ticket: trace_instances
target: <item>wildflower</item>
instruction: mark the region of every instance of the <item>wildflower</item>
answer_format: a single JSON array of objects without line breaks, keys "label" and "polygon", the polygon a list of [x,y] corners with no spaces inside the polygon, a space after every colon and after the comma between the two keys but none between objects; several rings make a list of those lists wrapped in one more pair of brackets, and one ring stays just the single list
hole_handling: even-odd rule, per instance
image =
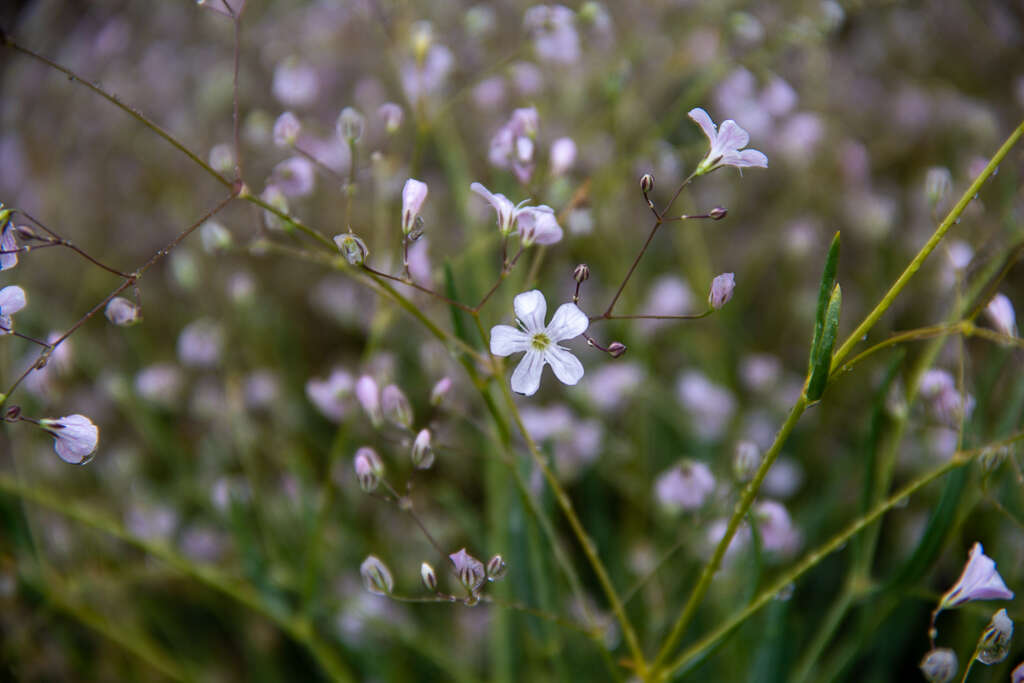
[{"label": "wildflower", "polygon": [[388,384],[381,393],[381,405],[384,416],[395,425],[410,430],[413,422],[412,410],[407,397],[396,384]]},{"label": "wildflower", "polygon": [[28,304],[24,290],[18,286],[7,286],[0,290],[0,336],[7,334],[13,329],[13,321],[11,316],[22,309]]},{"label": "wildflower", "polygon": [[787,510],[782,504],[771,500],[766,500],[755,504],[753,514],[764,550],[784,555],[789,555],[797,549],[800,543],[800,534],[794,526]]},{"label": "wildflower", "polygon": [[1013,622],[1008,616],[1005,609],[1001,609],[993,615],[989,624],[980,637],[977,649],[977,660],[986,665],[992,665],[1003,661],[1008,655],[1013,633]]},{"label": "wildflower", "polygon": [[294,146],[301,131],[301,124],[298,118],[291,111],[286,111],[277,118],[273,127],[273,139],[276,146],[283,149],[290,148]]},{"label": "wildflower", "polygon": [[308,381],[305,388],[307,397],[326,418],[336,423],[340,423],[346,411],[344,400],[353,391],[353,377],[343,369],[334,369],[326,379],[313,378]]},{"label": "wildflower", "polygon": [[395,133],[399,128],[403,120],[404,114],[402,107],[394,102],[388,102],[380,106],[377,111],[378,116],[382,118],[385,122],[386,131],[390,134]]},{"label": "wildflower", "polygon": [[437,577],[435,572],[431,565],[425,562],[421,563],[421,578],[428,591],[437,591]]},{"label": "wildflower", "polygon": [[[289,212],[289,207],[286,195],[280,188],[272,184],[268,184],[259,198],[265,203],[277,210],[281,214],[287,216]],[[264,224],[268,229],[283,230],[288,229],[291,224],[287,220],[282,218],[276,213],[265,209],[263,213]]]},{"label": "wildflower", "polygon": [[686,510],[698,508],[703,504],[707,496],[714,490],[715,480],[709,468],[703,463],[691,460],[685,460],[668,470],[658,477],[655,486],[656,497],[661,504],[667,508],[675,510]]},{"label": "wildflower", "polygon": [[404,235],[409,235],[412,231],[418,217],[423,204],[428,194],[428,187],[426,183],[411,178],[406,181],[402,191],[402,200],[403,204],[402,213],[402,231]]},{"label": "wildflower", "polygon": [[314,69],[294,56],[289,56],[275,67],[272,85],[273,94],[283,105],[299,108],[307,107],[315,102],[319,91],[319,79]]},{"label": "wildflower", "polygon": [[450,391],[452,386],[452,380],[448,377],[444,377],[436,383],[432,389],[430,397],[430,404],[435,407],[441,404],[441,403]]},{"label": "wildflower", "polygon": [[573,64],[580,58],[580,40],[575,26],[576,16],[572,10],[562,5],[538,5],[527,9],[524,18],[524,25],[534,38],[534,48],[540,60],[563,64]]},{"label": "wildflower", "polygon": [[200,235],[204,250],[208,253],[213,253],[218,251],[227,249],[232,245],[233,239],[231,233],[219,222],[215,220],[208,220],[200,227]]},{"label": "wildflower", "polygon": [[558,242],[564,234],[555,217],[553,209],[547,206],[530,207],[524,206],[529,199],[515,205],[501,193],[492,193],[479,183],[471,184],[471,190],[489,202],[496,211],[499,230],[504,237],[519,230],[524,246],[529,246],[535,243],[542,244],[552,244]]},{"label": "wildflower", "polygon": [[514,309],[520,330],[507,325],[498,325],[491,328],[490,352],[501,357],[521,352],[525,354],[511,377],[511,390],[524,395],[532,395],[538,390],[544,364],[550,364],[557,378],[565,384],[574,385],[583,377],[584,369],[579,360],[557,343],[580,336],[589,326],[589,319],[577,305],[570,303],[562,304],[556,311],[549,324],[545,325],[546,301],[539,289],[518,294],[514,300]]},{"label": "wildflower", "polygon": [[434,461],[434,453],[431,444],[431,435],[429,429],[423,429],[417,434],[412,447],[412,459],[414,466],[418,469],[429,469]]},{"label": "wildflower", "polygon": [[393,591],[394,583],[392,575],[386,565],[378,558],[374,555],[369,555],[360,566],[360,571],[366,590],[373,594],[382,595],[388,595]]},{"label": "wildflower", "polygon": [[358,142],[361,138],[365,127],[365,120],[361,113],[351,107],[345,107],[340,113],[336,123],[337,132],[340,138],[350,143]]},{"label": "wildflower", "polygon": [[1001,293],[997,293],[989,302],[986,307],[985,311],[996,330],[1002,334],[1011,337],[1017,337],[1017,329],[1013,304],[1007,296]]},{"label": "wildflower", "polygon": [[384,467],[382,462],[377,454],[372,448],[366,447],[362,447],[357,450],[354,460],[354,467],[358,481],[362,490],[368,493],[375,490],[379,484],[384,472]]},{"label": "wildflower", "polygon": [[17,231],[12,222],[6,220],[0,232],[0,271],[7,270],[17,265],[18,261],[18,246],[15,236]]},{"label": "wildflower", "polygon": [[90,461],[98,443],[99,430],[88,417],[78,414],[57,418],[46,418],[39,420],[39,425],[49,432],[55,437],[54,450],[62,460],[71,464],[84,464]]},{"label": "wildflower", "polygon": [[370,375],[363,375],[357,381],[355,385],[355,396],[375,427],[379,426],[383,417],[380,404],[380,394],[377,382]]},{"label": "wildflower", "polygon": [[760,465],[761,461],[761,454],[757,444],[751,441],[741,441],[736,446],[732,466],[734,475],[739,482],[746,482],[752,479]]},{"label": "wildflower", "polygon": [[931,683],[947,683],[953,679],[958,669],[958,662],[955,652],[948,648],[937,648],[928,652],[920,663],[919,667],[927,680]]},{"label": "wildflower", "polygon": [[677,394],[685,413],[689,414],[691,425],[698,436],[703,439],[716,439],[721,436],[736,411],[736,401],[732,393],[726,388],[711,381],[699,371],[693,370],[686,372],[678,379]]},{"label": "wildflower", "polygon": [[157,363],[141,370],[134,379],[134,387],[137,394],[146,401],[171,406],[177,402],[182,386],[182,377],[177,367],[170,363]]},{"label": "wildflower", "polygon": [[136,324],[140,319],[140,308],[136,304],[125,298],[121,297],[115,297],[108,302],[105,311],[105,316],[111,322],[116,325],[123,326],[128,326]]},{"label": "wildflower", "polygon": [[475,594],[483,583],[486,576],[484,564],[479,560],[468,554],[465,547],[456,553],[450,554],[449,557],[453,565],[460,582],[470,594]]},{"label": "wildflower", "polygon": [[312,162],[303,157],[297,156],[284,160],[275,166],[272,173],[274,184],[286,197],[304,197],[312,193],[315,187],[315,169]]},{"label": "wildflower", "polygon": [[549,156],[551,174],[556,176],[564,174],[571,168],[575,161],[577,154],[577,145],[570,137],[562,137],[554,141],[551,146]]},{"label": "wildflower", "polygon": [[334,241],[342,254],[350,265],[363,265],[369,253],[368,248],[363,240],[352,233],[343,233],[334,237]]},{"label": "wildflower", "polygon": [[533,171],[534,142],[539,128],[539,115],[535,107],[515,109],[510,118],[498,131],[491,140],[488,154],[490,163],[499,168],[512,169],[521,183],[527,183]]},{"label": "wildflower", "polygon": [[716,127],[707,112],[699,107],[689,111],[689,117],[699,125],[711,144],[711,148],[696,170],[697,175],[703,175],[723,166],[767,168],[767,157],[759,151],[751,149],[742,149],[749,143],[749,134],[734,121],[730,119],[723,122],[720,129],[716,131]]},{"label": "wildflower", "polygon": [[942,597],[939,604],[939,609],[951,609],[973,600],[1011,599],[1015,596],[1007,587],[997,571],[995,562],[984,554],[982,545],[976,541],[970,551],[968,561],[959,579]]},{"label": "wildflower", "polygon": [[410,60],[405,62],[400,69],[400,78],[403,89],[410,102],[417,103],[428,96],[439,94],[444,87],[454,64],[454,58],[451,52],[446,46],[439,44],[431,44],[426,48],[422,59]]},{"label": "wildflower", "polygon": [[199,319],[187,325],[178,337],[177,348],[179,358],[184,365],[193,367],[208,368],[217,365],[220,359],[223,343],[223,331],[219,324],[209,319]]},{"label": "wildflower", "polygon": [[731,300],[735,287],[735,278],[734,273],[724,273],[714,278],[710,289],[708,299],[709,305],[716,310],[720,309]]},{"label": "wildflower", "polygon": [[490,558],[486,566],[486,573],[488,581],[494,581],[501,580],[505,575],[507,570],[507,566],[503,558],[499,553]]}]

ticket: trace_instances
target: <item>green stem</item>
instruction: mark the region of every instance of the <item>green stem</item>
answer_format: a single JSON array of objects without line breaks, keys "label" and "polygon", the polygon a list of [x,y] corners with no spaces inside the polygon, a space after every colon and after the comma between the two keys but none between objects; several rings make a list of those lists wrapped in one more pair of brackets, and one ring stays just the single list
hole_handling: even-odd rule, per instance
[{"label": "green stem", "polygon": [[713,578],[718,569],[733,538],[754,501],[761,485],[770,468],[779,454],[783,445],[795,427],[807,406],[807,399],[802,395],[794,405],[770,448],[766,453],[753,479],[748,483],[736,504],[724,534],[714,551],[711,558],[704,567],[696,585],[660,650],[652,666],[652,673],[656,675],[679,641],[702,600],[709,589]]},{"label": "green stem", "polygon": [[832,360],[831,371],[835,370],[856,345],[869,331],[890,306],[948,231],[956,222],[969,204],[977,194],[984,183],[992,174],[1024,133],[1024,121],[1022,121],[990,160],[984,169],[959,199],[933,234],[875,307],[848,337],[835,353]]},{"label": "green stem", "polygon": [[350,681],[354,680],[346,665],[333,650],[314,633],[308,621],[287,615],[267,605],[253,589],[228,577],[215,568],[196,564],[162,544],[137,537],[127,531],[117,522],[102,514],[39,489],[21,483],[9,474],[0,473],[0,491],[34,503],[63,515],[70,519],[96,529],[133,546],[161,560],[173,568],[222,593],[271,620],[296,641],[307,648],[332,681]]}]

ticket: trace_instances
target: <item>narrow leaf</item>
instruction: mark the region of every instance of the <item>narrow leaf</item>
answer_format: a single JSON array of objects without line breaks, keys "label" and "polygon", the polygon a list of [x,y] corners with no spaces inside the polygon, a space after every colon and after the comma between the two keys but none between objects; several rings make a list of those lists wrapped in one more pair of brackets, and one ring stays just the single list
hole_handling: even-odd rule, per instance
[{"label": "narrow leaf", "polygon": [[817,351],[817,356],[812,358],[812,369],[805,394],[809,402],[813,402],[820,399],[825,389],[829,375],[834,344],[836,339],[840,315],[842,294],[840,286],[837,282],[834,287],[826,311],[823,329]]},{"label": "narrow leaf", "polygon": [[815,362],[819,355],[819,347],[821,343],[827,308],[835,282],[840,248],[840,233],[836,231],[827,254],[825,266],[823,270],[816,313],[815,325],[810,352],[808,374],[812,373],[815,366]]}]

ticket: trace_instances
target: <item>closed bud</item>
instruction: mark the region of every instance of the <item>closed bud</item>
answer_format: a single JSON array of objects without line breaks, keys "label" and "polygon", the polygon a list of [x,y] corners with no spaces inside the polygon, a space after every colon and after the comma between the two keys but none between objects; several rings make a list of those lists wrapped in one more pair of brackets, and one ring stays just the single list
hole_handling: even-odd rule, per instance
[{"label": "closed bud", "polygon": [[470,556],[464,548],[457,552],[449,555],[457,577],[465,589],[472,595],[476,594],[486,577],[486,571],[482,562],[471,555]]},{"label": "closed bud", "polygon": [[452,386],[452,380],[448,377],[444,377],[435,384],[431,392],[430,399],[430,404],[436,407],[441,403],[450,391]]},{"label": "closed bud", "polygon": [[381,404],[384,416],[388,420],[397,426],[407,429],[411,429],[413,421],[412,409],[406,396],[397,385],[391,384],[384,388],[381,394]]},{"label": "closed bud", "polygon": [[955,652],[948,648],[936,648],[926,654],[919,666],[925,678],[931,683],[947,683],[955,677],[958,669],[958,664]]},{"label": "closed bud", "polygon": [[750,441],[741,441],[736,446],[732,465],[734,475],[739,482],[746,482],[752,479],[760,464],[761,460],[761,455],[758,446],[754,443]]},{"label": "closed bud", "polygon": [[362,136],[364,128],[364,117],[358,111],[351,107],[346,107],[341,112],[337,121],[337,134],[344,140],[350,143],[358,142]]},{"label": "closed bud", "polygon": [[383,418],[380,403],[380,394],[377,382],[370,375],[363,375],[357,380],[354,391],[357,399],[369,418],[374,427],[379,427]]},{"label": "closed bud", "polygon": [[394,582],[391,574],[388,568],[380,559],[373,555],[369,555],[360,566],[360,571],[366,590],[377,595],[389,595],[393,590]]},{"label": "closed bud", "polygon": [[417,434],[412,447],[412,459],[414,466],[418,469],[429,469],[432,465],[434,461],[434,453],[431,444],[431,435],[429,430],[423,429]]},{"label": "closed bud", "polygon": [[989,473],[994,472],[1012,452],[1012,446],[1010,445],[995,447],[988,447],[983,450],[979,456],[979,462],[984,472]]},{"label": "closed bud", "polygon": [[991,621],[982,634],[977,647],[977,660],[986,665],[992,665],[1003,661],[1008,655],[1013,633],[1013,622],[1008,616],[1005,609],[1001,609],[993,615]]},{"label": "closed bud", "polygon": [[726,217],[727,213],[727,209],[723,207],[719,206],[714,208],[709,212],[708,216],[712,219],[717,221],[722,219]]},{"label": "closed bud", "polygon": [[130,326],[139,322],[140,318],[140,308],[135,304],[129,300],[122,297],[115,297],[108,302],[105,311],[105,315],[109,321],[116,325],[123,326]]},{"label": "closed bud", "polygon": [[28,241],[29,240],[39,240],[43,239],[30,227],[26,225],[15,225],[14,230],[20,239]]},{"label": "closed bud", "polygon": [[590,277],[590,269],[588,264],[582,263],[575,267],[573,273],[573,277],[576,282],[581,283],[589,279]]},{"label": "closed bud", "polygon": [[625,344],[616,341],[611,343],[608,348],[608,353],[614,358],[618,358],[625,354],[627,350],[627,346]]},{"label": "closed bud", "polygon": [[489,581],[494,581],[501,580],[505,576],[507,569],[507,565],[500,554],[495,554],[488,562],[486,566],[486,574]]},{"label": "closed bud", "polygon": [[735,278],[733,273],[724,273],[714,278],[709,294],[708,300],[709,304],[713,309],[717,310],[724,306],[732,298],[735,287]]},{"label": "closed bud", "polygon": [[334,237],[334,240],[340,251],[349,264],[358,266],[363,265],[368,255],[368,248],[363,240],[351,233],[344,233]]},{"label": "closed bud", "polygon": [[654,187],[654,179],[652,175],[648,173],[643,175],[640,182],[642,191],[646,194],[651,192]]},{"label": "closed bud", "polygon": [[421,578],[426,589],[432,592],[437,591],[437,577],[435,572],[431,565],[423,561],[420,568]]},{"label": "closed bud", "polygon": [[362,447],[357,450],[354,461],[354,467],[357,479],[363,491],[368,493],[374,491],[378,486],[383,475],[384,469],[383,464],[376,452],[372,449],[368,447]]}]

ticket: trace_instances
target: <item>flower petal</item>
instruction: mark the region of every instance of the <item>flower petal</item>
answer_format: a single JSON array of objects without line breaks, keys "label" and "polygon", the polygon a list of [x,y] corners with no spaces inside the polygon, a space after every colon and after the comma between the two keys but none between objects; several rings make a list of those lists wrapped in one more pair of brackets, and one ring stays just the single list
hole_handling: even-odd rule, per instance
[{"label": "flower petal", "polygon": [[589,318],[575,303],[564,303],[557,309],[550,323],[545,330],[551,341],[555,343],[577,337],[585,331],[589,325]]},{"label": "flower petal", "polygon": [[584,369],[581,362],[568,350],[557,346],[552,346],[544,352],[544,359],[549,363],[557,378],[566,385],[573,385],[577,384],[584,374]]},{"label": "flower petal", "polygon": [[545,331],[546,302],[542,293],[535,289],[520,294],[515,297],[513,303],[516,316],[529,334]]},{"label": "flower petal", "polygon": [[8,286],[0,290],[0,315],[8,316],[19,311],[25,307],[27,302],[24,290],[18,286]]},{"label": "flower petal", "polygon": [[503,357],[529,349],[529,335],[517,329],[507,325],[497,325],[492,328],[490,338],[490,349],[492,354]]},{"label": "flower petal", "polygon": [[539,387],[545,356],[540,352],[529,349],[523,357],[511,377],[511,387],[514,392],[529,396],[535,394]]},{"label": "flower petal", "polygon": [[718,134],[711,118],[705,110],[701,108],[695,108],[689,111],[689,117],[698,124],[712,145],[714,147]]},{"label": "flower petal", "polygon": [[719,130],[718,145],[723,153],[744,148],[749,142],[749,134],[734,121],[730,119],[722,123]]},{"label": "flower petal", "polygon": [[3,228],[2,233],[0,233],[0,252],[10,252],[8,253],[0,253],[0,271],[6,270],[17,265],[18,261],[18,255],[16,252],[18,246],[14,236],[14,232],[9,221]]},{"label": "flower petal", "polygon": [[739,152],[736,161],[726,162],[738,167],[756,167],[767,168],[768,163],[766,155],[759,151],[754,149],[746,149]]},{"label": "flower petal", "polygon": [[562,239],[563,233],[562,229],[558,224],[553,209],[545,205],[535,207],[526,207],[517,211],[516,218],[520,234],[526,247],[533,243],[545,245],[556,243]]}]

